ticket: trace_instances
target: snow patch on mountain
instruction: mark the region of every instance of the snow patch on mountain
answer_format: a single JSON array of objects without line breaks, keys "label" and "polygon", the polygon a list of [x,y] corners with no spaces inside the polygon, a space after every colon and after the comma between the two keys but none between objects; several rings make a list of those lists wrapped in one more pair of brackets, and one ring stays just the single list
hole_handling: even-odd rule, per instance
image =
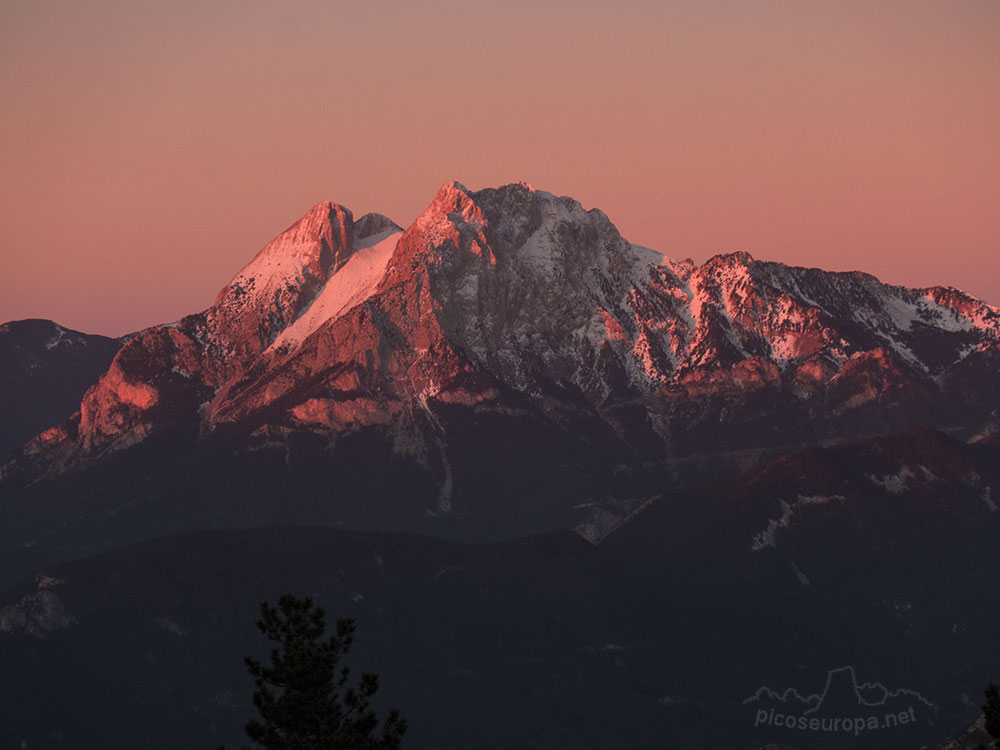
[{"label": "snow patch on mountain", "polygon": [[765,528],[753,536],[750,549],[754,551],[761,551],[769,547],[777,548],[777,531],[781,528],[789,528],[796,512],[807,506],[825,504],[836,501],[843,502],[847,499],[843,495],[825,496],[808,496],[798,495],[796,500],[790,503],[782,499],[780,503],[782,511],[781,516],[777,519],[769,519]]},{"label": "snow patch on mountain", "polygon": [[897,473],[880,476],[869,474],[865,475],[873,485],[881,487],[885,491],[890,494],[897,495],[908,491],[909,485],[917,476],[913,469],[908,466],[903,466]]},{"label": "snow patch on mountain", "polygon": [[51,350],[59,346],[66,336],[66,330],[58,325],[54,325],[55,334],[45,345],[46,350]]},{"label": "snow patch on mountain", "polygon": [[332,255],[337,255],[350,245],[346,226],[351,220],[349,211],[336,204],[328,202],[317,204],[298,222],[265,246],[232,280],[231,286],[238,284],[254,290],[256,294],[268,299],[292,282],[300,282],[309,274],[316,276],[324,260],[331,261],[321,257],[323,253],[317,249],[323,246]]},{"label": "snow patch on mountain", "polygon": [[801,584],[808,587],[812,585],[809,580],[797,565],[793,561],[791,565],[796,578],[799,582]]},{"label": "snow patch on mountain", "polygon": [[631,498],[621,499],[608,496],[602,499],[575,505],[573,509],[587,513],[586,520],[574,526],[574,531],[592,544],[598,545],[612,532],[622,526],[653,501],[639,498]]},{"label": "snow patch on mountain", "polygon": [[993,512],[1000,510],[1000,508],[992,498],[992,488],[989,485],[982,490],[982,498],[987,507]]},{"label": "snow patch on mountain", "polygon": [[453,475],[451,464],[448,457],[446,438],[446,432],[441,422],[428,405],[427,392],[420,392],[417,397],[417,402],[429,421],[435,433],[433,440],[439,451],[443,473],[443,477],[436,504],[437,513],[444,516],[452,511]]},{"label": "snow patch on mountain", "polygon": [[178,636],[187,636],[189,631],[172,618],[168,616],[157,617],[157,625],[164,630]]},{"label": "snow patch on mountain", "polygon": [[401,233],[392,229],[370,238],[371,243],[356,250],[347,262],[329,278],[314,300],[293,323],[279,334],[272,345],[274,349],[291,348],[302,343],[323,324],[338,317],[343,313],[357,306],[374,294],[385,275],[387,265],[392,256]]},{"label": "snow patch on mountain", "polygon": [[926,308],[919,303],[915,303],[890,293],[885,299],[885,309],[896,329],[900,331],[910,331],[916,322],[923,322],[926,318]]}]

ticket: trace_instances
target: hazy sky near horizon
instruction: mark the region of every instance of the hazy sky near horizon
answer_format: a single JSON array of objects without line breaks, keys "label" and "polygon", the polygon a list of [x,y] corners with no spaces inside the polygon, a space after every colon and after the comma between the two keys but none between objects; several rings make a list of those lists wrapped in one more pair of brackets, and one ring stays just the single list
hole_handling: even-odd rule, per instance
[{"label": "hazy sky near horizon", "polygon": [[429,204],[441,183],[455,179],[474,189],[520,180],[604,210],[627,238],[679,259],[744,249],[758,258],[838,270],[865,270],[888,282],[917,286],[952,284],[1000,306],[1000,0],[787,0],[459,2],[453,0],[321,2],[57,0],[4,0],[0,16],[0,321],[42,316],[83,331],[118,334],[199,311],[264,244],[321,200],[335,200],[359,215],[376,210],[406,226]]}]

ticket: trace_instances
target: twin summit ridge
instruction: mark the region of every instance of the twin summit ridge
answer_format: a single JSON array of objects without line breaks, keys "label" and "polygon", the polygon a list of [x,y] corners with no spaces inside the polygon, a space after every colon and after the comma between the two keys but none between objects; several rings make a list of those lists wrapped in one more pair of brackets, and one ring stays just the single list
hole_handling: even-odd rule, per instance
[{"label": "twin summit ridge", "polygon": [[[995,429],[1000,398],[994,375],[1000,365],[1000,310],[954,289],[892,287],[864,273],[835,273],[756,260],[744,252],[715,256],[698,267],[624,240],[605,213],[520,183],[473,192],[451,181],[406,230],[378,213],[358,218],[338,203],[320,203],[261,250],[201,312],[129,336],[69,419],[39,433],[0,467],[0,495],[16,496],[33,508],[32,525],[67,492],[120,522],[119,505],[148,527],[143,503],[174,516],[147,532],[199,527],[208,516],[216,523],[318,522],[379,529],[416,530],[472,541],[571,527],[595,541],[665,486],[687,485],[737,472],[800,447],[921,427],[946,430],[961,440]],[[107,472],[111,490],[102,496],[85,481],[66,489],[80,471],[95,479]],[[22,527],[16,543],[31,544],[34,532]],[[177,496],[192,497],[190,509],[176,510]],[[192,463],[187,481],[172,467]]]},{"label": "twin summit ridge", "polygon": [[[454,181],[443,186],[429,207],[405,232],[384,216],[371,213],[355,221],[348,208],[323,202],[272,241],[223,289],[210,309],[140,332],[125,345],[71,420],[36,437],[29,449],[58,454],[65,462],[127,447],[180,422],[197,421],[202,437],[230,427],[254,435],[307,431],[332,434],[375,425],[434,423],[429,404],[490,408],[512,391],[545,411],[546,399],[578,403],[607,425],[622,442],[665,452],[699,422],[699,415],[685,413],[691,404],[715,397],[736,405],[780,394],[791,421],[814,421],[818,437],[877,402],[885,413],[910,401],[946,402],[973,374],[980,359],[995,357],[1000,336],[1000,311],[954,289],[939,287],[917,290],[887,285],[861,273],[832,273],[754,260],[744,252],[714,257],[698,268],[625,241],[603,213],[520,183],[473,193]],[[621,415],[627,403],[644,427],[631,430]],[[744,447],[736,434],[729,448]]]}]

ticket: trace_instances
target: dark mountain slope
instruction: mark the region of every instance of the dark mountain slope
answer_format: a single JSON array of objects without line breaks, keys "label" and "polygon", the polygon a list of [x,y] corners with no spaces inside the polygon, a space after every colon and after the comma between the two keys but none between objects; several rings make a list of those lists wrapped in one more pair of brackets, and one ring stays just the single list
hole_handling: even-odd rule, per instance
[{"label": "dark mountain slope", "polygon": [[[382,673],[385,701],[402,707],[414,723],[411,747],[760,747],[776,741],[802,748],[843,748],[843,737],[755,724],[770,691],[818,696],[831,679],[827,710],[852,717],[884,715],[851,695],[852,683],[869,702],[881,691],[902,692],[887,705],[915,712],[912,724],[850,736],[849,747],[903,750],[930,741],[976,718],[981,687],[1000,670],[994,647],[1000,612],[994,572],[1000,567],[1000,515],[991,504],[999,467],[997,442],[965,445],[935,432],[920,431],[793,455],[735,479],[659,497],[595,548],[567,531],[487,546],[464,545],[412,535],[292,528],[205,532],[158,539],[84,560],[51,565],[0,600],[1,691],[21,719],[10,725],[12,742],[28,735],[34,747],[141,745],[156,748],[233,738],[248,710],[249,685],[239,658],[262,648],[251,625],[257,601],[288,591],[315,594],[331,614],[356,616],[361,637],[352,664]],[[136,719],[118,723],[92,720],[108,712]],[[789,703],[784,711],[803,713],[809,704]],[[49,740],[53,726],[65,739]]]},{"label": "dark mountain slope", "polygon": [[[758,685],[742,685],[749,696],[761,685],[819,691],[825,671],[852,664],[860,678],[920,691],[935,706],[924,711],[924,718],[947,730],[976,718],[978,693],[1000,666],[994,642],[1000,622],[1000,596],[993,582],[1000,563],[1000,515],[993,497],[1000,480],[1000,450],[995,442],[967,445],[930,430],[794,454],[735,479],[658,498],[608,537],[601,548],[667,611],[691,610],[716,621],[739,624],[726,634],[727,646],[759,665]],[[759,731],[750,736],[767,737],[804,747],[825,747],[811,734],[792,731]],[[909,736],[913,743],[935,738],[914,725]],[[889,747],[872,736],[869,743],[849,746]],[[656,649],[645,658],[657,661]]]},{"label": "dark mountain slope", "polygon": [[623,742],[632,747],[660,747],[671,722],[654,697],[629,682],[626,666],[617,658],[617,645],[643,639],[643,624],[621,614],[641,611],[641,603],[602,566],[597,550],[567,531],[494,546],[464,546],[411,535],[350,533],[326,529],[288,527],[181,535],[157,540],[85,560],[56,565],[5,596],[0,611],[0,694],[5,695],[4,743],[14,747],[26,739],[30,748],[191,747],[238,746],[242,724],[251,714],[251,683],[242,664],[243,654],[263,654],[267,646],[253,626],[258,602],[288,591],[312,595],[333,616],[355,617],[359,635],[348,665],[381,674],[380,707],[399,705],[411,724],[407,748],[608,746]]},{"label": "dark mountain slope", "polygon": [[0,324],[0,456],[4,456],[43,430],[64,421],[77,410],[84,393],[107,369],[124,340],[80,333],[66,329],[49,320],[30,319]]}]

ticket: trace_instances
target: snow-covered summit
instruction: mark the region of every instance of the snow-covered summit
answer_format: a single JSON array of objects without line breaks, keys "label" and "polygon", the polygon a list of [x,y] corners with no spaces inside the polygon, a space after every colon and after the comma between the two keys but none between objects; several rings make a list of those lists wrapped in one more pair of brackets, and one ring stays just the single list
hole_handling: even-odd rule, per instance
[{"label": "snow-covered summit", "polygon": [[[204,434],[251,424],[335,434],[372,425],[388,425],[432,414],[435,401],[478,408],[514,393],[548,413],[553,397],[584,405],[615,433],[671,445],[696,426],[727,420],[765,420],[776,409],[800,428],[834,432],[863,413],[905,421],[904,402],[917,401],[978,410],[967,382],[981,377],[1000,352],[1000,311],[958,291],[939,287],[918,290],[886,285],[866,274],[829,272],[760,261],[743,252],[715,256],[698,267],[626,241],[603,212],[521,183],[474,191],[455,181],[444,184],[426,210],[405,231],[378,213],[355,219],[347,207],[323,202],[271,242],[221,291],[213,307],[173,324],[144,331],[124,348],[103,380],[83,400],[79,433],[86,446],[134,443],[167,423],[193,419]],[[750,430],[731,440],[752,439]]]}]

